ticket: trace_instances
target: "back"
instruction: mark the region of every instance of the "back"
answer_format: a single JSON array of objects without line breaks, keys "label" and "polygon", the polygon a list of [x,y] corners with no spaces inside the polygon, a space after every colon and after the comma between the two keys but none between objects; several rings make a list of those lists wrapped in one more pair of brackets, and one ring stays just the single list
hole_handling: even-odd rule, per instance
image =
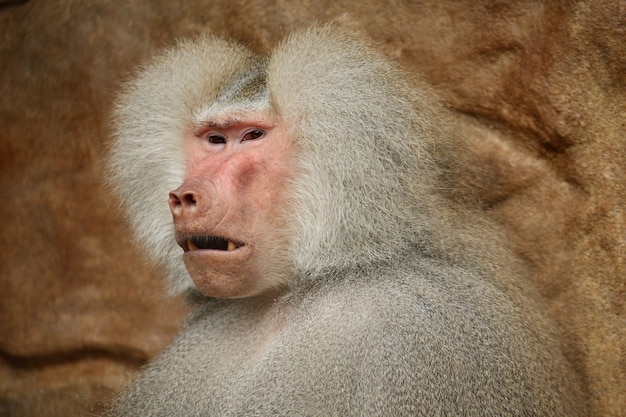
[{"label": "back", "polygon": [[[473,271],[454,269],[431,260],[417,259],[400,268],[378,268],[328,280],[335,282],[277,299],[269,304],[261,300],[201,301],[179,338],[165,354],[151,365],[126,396],[130,409],[115,415],[132,415],[137,408],[146,416],[203,415],[240,416],[354,416],[582,416],[583,405],[576,394],[576,379],[562,359],[548,325],[530,308],[515,307],[509,298]],[[143,399],[139,408],[136,399]]]}]

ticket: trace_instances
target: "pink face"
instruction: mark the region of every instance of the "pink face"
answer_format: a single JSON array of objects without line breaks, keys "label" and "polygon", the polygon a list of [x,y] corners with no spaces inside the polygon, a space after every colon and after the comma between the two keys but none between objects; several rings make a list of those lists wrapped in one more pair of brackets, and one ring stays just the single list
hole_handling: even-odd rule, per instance
[{"label": "pink face", "polygon": [[185,265],[199,291],[208,296],[222,298],[244,297],[254,295],[280,284],[273,264],[286,264],[280,257],[286,255],[285,210],[285,187],[292,176],[291,161],[291,142],[287,136],[284,126],[277,118],[264,113],[226,115],[200,128],[185,137],[186,173],[183,185],[170,193],[169,202],[174,220],[177,242],[184,250]]}]

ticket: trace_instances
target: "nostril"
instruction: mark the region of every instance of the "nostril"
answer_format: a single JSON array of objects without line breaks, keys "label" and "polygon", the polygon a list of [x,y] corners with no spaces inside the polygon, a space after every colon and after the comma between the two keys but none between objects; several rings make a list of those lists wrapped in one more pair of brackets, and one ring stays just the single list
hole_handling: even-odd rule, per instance
[{"label": "nostril", "polygon": [[180,206],[181,204],[180,200],[177,195],[173,192],[170,192],[169,195],[169,203],[171,207]]},{"label": "nostril", "polygon": [[197,203],[197,198],[195,192],[190,190],[186,191],[175,190],[169,193],[169,205],[171,210],[174,215],[179,215],[183,214],[185,210],[190,210],[195,208]]},{"label": "nostril", "polygon": [[182,205],[188,207],[192,207],[196,205],[197,199],[196,201],[196,196],[194,192],[189,191],[182,194]]},{"label": "nostril", "polygon": [[176,192],[170,192],[169,194],[169,198],[168,202],[170,207],[171,212],[175,215],[179,215],[182,211],[182,205],[180,200]]}]

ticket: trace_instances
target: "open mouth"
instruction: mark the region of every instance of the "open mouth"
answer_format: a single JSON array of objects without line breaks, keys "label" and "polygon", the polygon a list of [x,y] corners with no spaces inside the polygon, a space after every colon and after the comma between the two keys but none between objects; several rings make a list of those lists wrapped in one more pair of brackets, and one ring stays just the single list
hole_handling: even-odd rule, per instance
[{"label": "open mouth", "polygon": [[209,250],[233,251],[244,245],[241,243],[216,236],[206,235],[196,235],[187,237],[178,242],[185,252],[203,249]]}]

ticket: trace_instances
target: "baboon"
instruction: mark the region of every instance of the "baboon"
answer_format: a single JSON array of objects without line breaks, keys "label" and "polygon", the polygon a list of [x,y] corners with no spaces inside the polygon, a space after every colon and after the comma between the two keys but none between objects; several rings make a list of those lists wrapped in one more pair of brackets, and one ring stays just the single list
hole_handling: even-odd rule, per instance
[{"label": "baboon", "polygon": [[193,309],[175,342],[150,364],[111,407],[110,416],[582,416],[585,409],[576,381],[561,352],[554,326],[541,311],[531,289],[525,287],[522,270],[502,247],[496,231],[460,192],[450,191],[457,137],[449,114],[428,87],[385,58],[369,40],[332,24],[295,31],[264,58],[235,43],[209,36],[180,42],[145,65],[127,85],[116,106],[109,164],[112,181],[129,215],[136,237],[169,275],[172,293],[186,293]]}]

